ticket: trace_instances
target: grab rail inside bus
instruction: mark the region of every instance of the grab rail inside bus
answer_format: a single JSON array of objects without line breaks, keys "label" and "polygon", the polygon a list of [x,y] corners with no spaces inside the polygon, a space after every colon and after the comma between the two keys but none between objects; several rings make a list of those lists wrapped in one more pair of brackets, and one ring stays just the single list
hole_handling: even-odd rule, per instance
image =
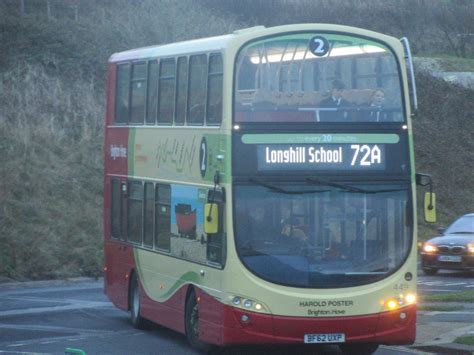
[{"label": "grab rail inside bus", "polygon": [[410,45],[408,39],[404,37],[400,39],[400,40],[404,47],[405,54],[405,58],[407,62],[409,74],[410,76],[411,92],[413,101],[413,108],[415,112],[418,108],[418,105],[415,79],[413,62],[411,52]]}]

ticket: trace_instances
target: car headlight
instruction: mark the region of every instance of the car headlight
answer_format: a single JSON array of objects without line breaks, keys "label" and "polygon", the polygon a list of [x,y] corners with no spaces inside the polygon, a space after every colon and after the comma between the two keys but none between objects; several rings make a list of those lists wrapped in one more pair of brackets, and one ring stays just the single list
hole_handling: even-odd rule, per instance
[{"label": "car headlight", "polygon": [[438,250],[437,246],[433,245],[434,244],[425,243],[423,247],[423,251],[427,253],[431,253],[439,251]]},{"label": "car headlight", "polygon": [[467,245],[467,249],[469,253],[473,253],[474,255],[474,243],[470,243]]}]

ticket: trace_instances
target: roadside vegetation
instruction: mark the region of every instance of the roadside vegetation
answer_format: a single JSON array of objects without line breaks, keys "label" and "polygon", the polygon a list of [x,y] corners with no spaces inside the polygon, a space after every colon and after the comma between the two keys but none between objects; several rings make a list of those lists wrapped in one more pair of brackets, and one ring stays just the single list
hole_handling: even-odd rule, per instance
[{"label": "roadside vegetation", "polygon": [[[105,109],[105,73],[107,59],[112,53],[132,48],[229,33],[236,29],[258,25],[270,26],[302,22],[338,23],[366,28],[399,37],[406,36],[411,40],[413,50],[425,57],[444,57],[436,60],[443,70],[455,71],[474,70],[474,39],[465,34],[474,33],[473,11],[470,0],[443,1],[403,0],[393,3],[381,0],[302,0],[298,1],[228,0],[140,0],[43,0],[5,0],[0,2],[0,52],[0,180],[0,281],[101,275],[102,265],[102,202],[103,120]],[[474,109],[473,91],[449,84],[420,71],[417,77],[420,109],[414,119],[414,128],[417,171],[433,174],[439,209],[439,225],[426,227],[420,218],[420,235],[423,240],[436,233],[436,226],[444,226],[462,213],[474,212],[474,192],[472,188]]]},{"label": "roadside vegetation", "polygon": [[418,308],[419,311],[433,311],[450,312],[462,310],[466,309],[465,308],[465,307],[461,305],[438,305],[434,304],[436,305],[420,305]]},{"label": "roadside vegetation", "polygon": [[464,336],[456,338],[454,342],[457,343],[467,345],[474,345],[474,335],[468,335]]},{"label": "roadside vegetation", "polygon": [[474,303],[474,290],[466,290],[468,291],[455,292],[451,292],[442,294],[438,294],[426,295],[422,297],[422,302],[465,302]]}]

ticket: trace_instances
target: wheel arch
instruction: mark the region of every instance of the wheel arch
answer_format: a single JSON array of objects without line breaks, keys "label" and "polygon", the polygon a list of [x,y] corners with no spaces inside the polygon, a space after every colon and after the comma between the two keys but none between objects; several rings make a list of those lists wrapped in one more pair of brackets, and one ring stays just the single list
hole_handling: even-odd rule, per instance
[{"label": "wheel arch", "polygon": [[132,286],[132,281],[134,277],[137,277],[138,283],[138,287],[139,285],[139,277],[136,275],[137,273],[135,269],[136,268],[131,268],[131,269],[128,274],[129,274],[128,283],[127,302],[127,311],[130,311],[131,309],[131,302],[132,296],[131,298]]}]

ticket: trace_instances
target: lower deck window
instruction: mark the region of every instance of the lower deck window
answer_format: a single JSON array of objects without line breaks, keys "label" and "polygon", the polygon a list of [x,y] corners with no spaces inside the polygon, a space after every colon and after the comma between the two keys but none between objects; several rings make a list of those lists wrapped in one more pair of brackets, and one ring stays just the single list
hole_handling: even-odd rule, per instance
[{"label": "lower deck window", "polygon": [[156,204],[155,211],[155,247],[159,249],[170,250],[171,224],[171,189],[169,185],[158,184],[156,188],[156,196],[155,200]]}]

